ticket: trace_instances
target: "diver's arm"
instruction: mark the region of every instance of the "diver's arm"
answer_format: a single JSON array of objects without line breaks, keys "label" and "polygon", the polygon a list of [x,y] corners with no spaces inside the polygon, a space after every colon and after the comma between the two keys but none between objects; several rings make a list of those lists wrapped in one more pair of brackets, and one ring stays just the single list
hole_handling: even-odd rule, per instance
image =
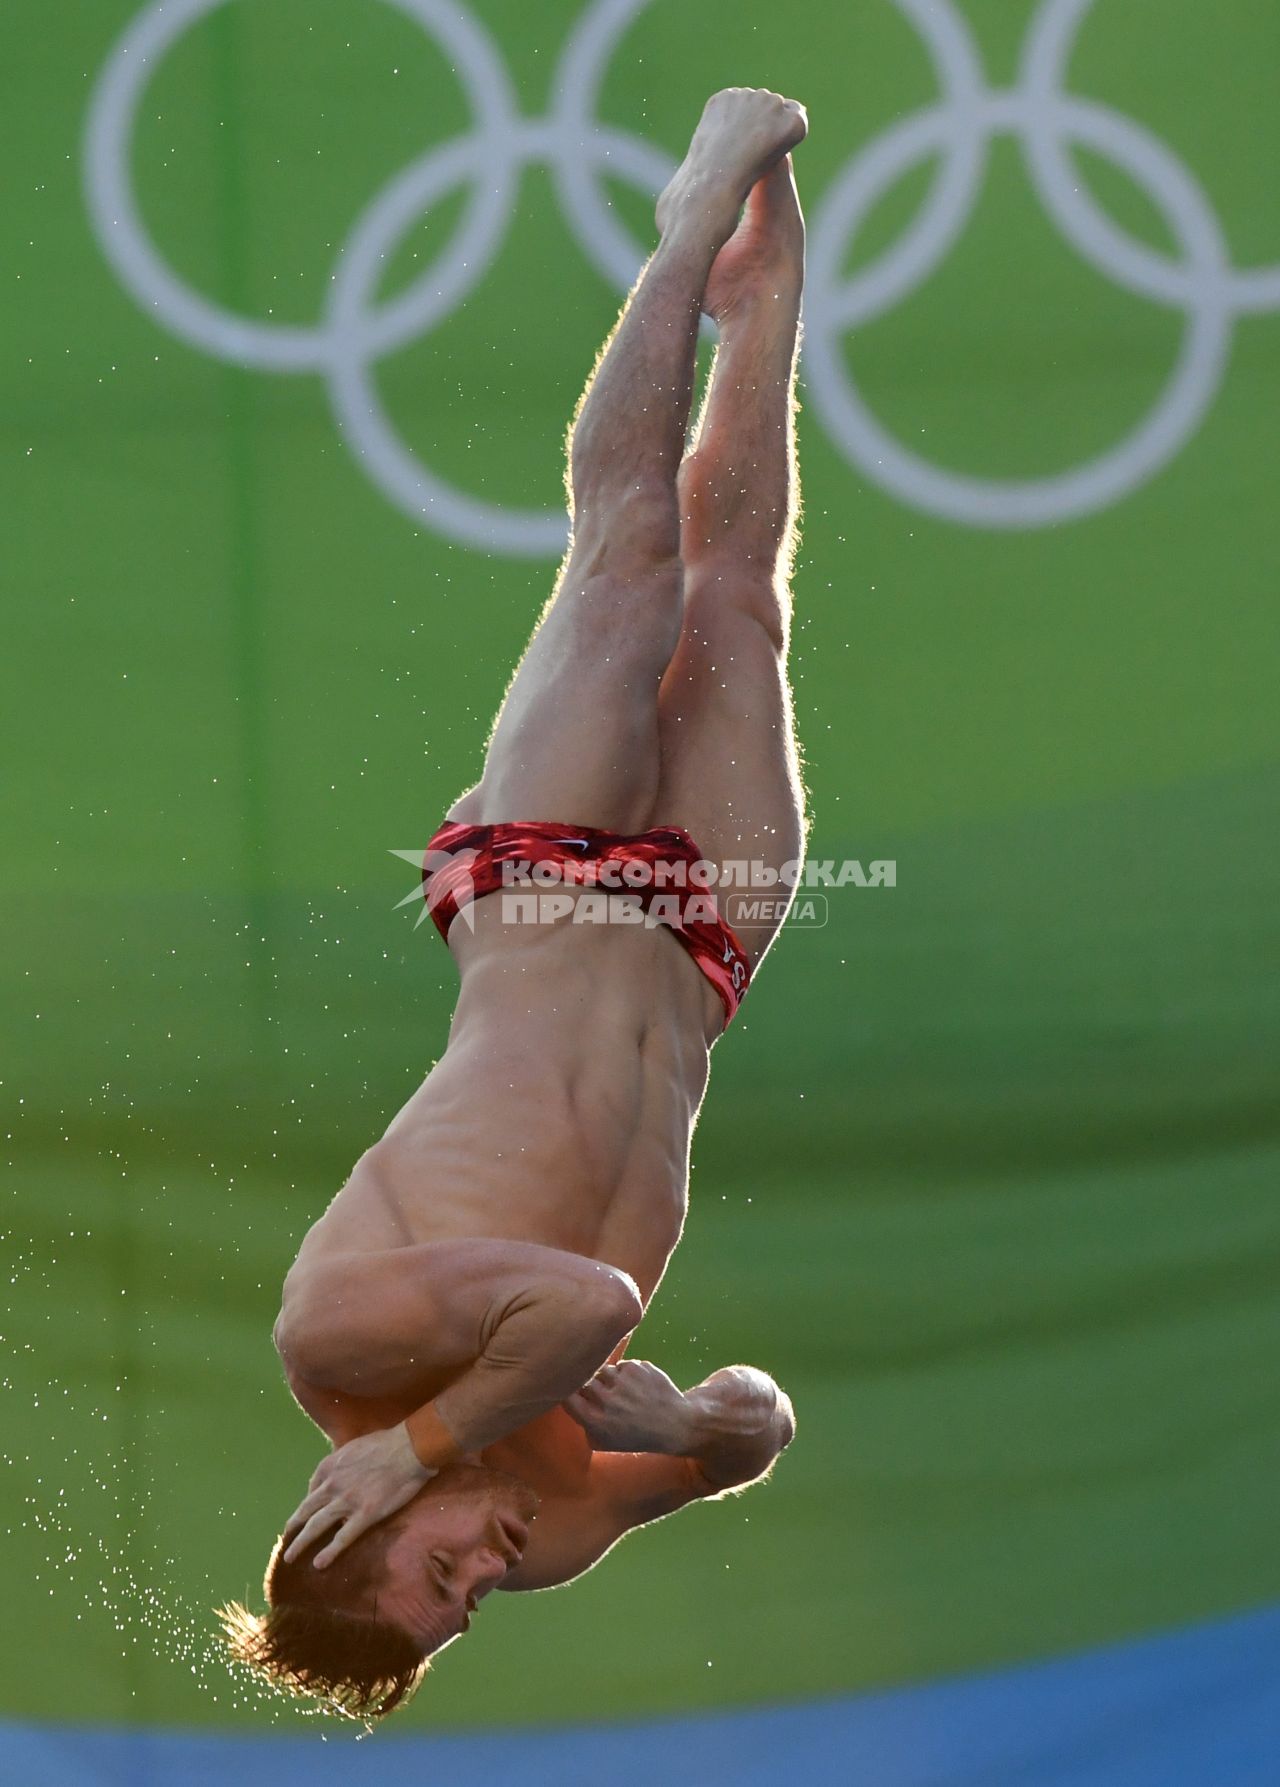
[{"label": "diver's arm", "polygon": [[433,1466],[492,1444],[553,1408],[591,1376],[642,1318],[642,1303],[630,1276],[602,1262],[539,1244],[484,1238],[418,1244],[370,1253],[323,1257],[313,1264],[303,1261],[290,1276],[274,1338],[282,1359],[310,1384],[362,1397],[395,1399],[403,1409],[419,1394],[424,1401],[406,1423],[424,1464]]},{"label": "diver's arm", "polygon": [[790,1399],[767,1373],[743,1364],[724,1368],[684,1393],[656,1366],[644,1360],[625,1360],[607,1367],[565,1401],[566,1410],[582,1425],[596,1451],[669,1454],[692,1460],[707,1494],[742,1487],[762,1479],[794,1435],[796,1425]]},{"label": "diver's arm", "polygon": [[405,1426],[420,1460],[430,1465],[485,1448],[546,1414],[591,1377],[639,1322],[643,1311],[638,1291],[629,1276],[597,1262],[566,1254],[554,1274],[524,1277],[492,1301],[483,1326],[481,1351],[473,1364],[434,1399],[408,1417]]},{"label": "diver's arm", "polygon": [[645,1360],[625,1360],[603,1369],[588,1385],[565,1400],[565,1409],[585,1431],[593,1447],[583,1492],[543,1509],[524,1557],[499,1586],[506,1591],[541,1589],[569,1581],[588,1570],[631,1530],[664,1518],[692,1503],[739,1492],[765,1478],[796,1430],[790,1400],[766,1374],[746,1366],[730,1367],[683,1393],[663,1371]]},{"label": "diver's arm", "polygon": [[371,1398],[411,1399],[416,1385],[447,1379],[446,1386],[397,1424],[352,1438],[319,1463],[305,1497],[285,1527],[286,1557],[293,1558],[326,1533],[332,1535],[313,1561],[323,1568],[373,1525],[403,1507],[444,1464],[474,1455],[553,1409],[595,1372],[639,1321],[643,1304],[629,1276],[593,1259],[536,1245],[486,1239],[422,1244],[370,1254],[330,1257],[294,1275],[274,1336],[285,1365],[313,1386]]}]

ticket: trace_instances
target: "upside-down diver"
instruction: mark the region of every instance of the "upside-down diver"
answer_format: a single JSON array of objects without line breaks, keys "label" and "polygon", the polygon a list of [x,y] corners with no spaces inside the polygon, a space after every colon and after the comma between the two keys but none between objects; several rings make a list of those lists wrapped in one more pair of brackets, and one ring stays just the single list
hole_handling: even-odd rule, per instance
[{"label": "upside-down diver", "polygon": [[[805,239],[790,153],[808,133],[804,108],[767,90],[727,89],[708,101],[685,159],[656,206],[660,239],[597,362],[570,429],[567,479],[573,532],[560,578],[499,711],[479,783],[456,802],[428,851],[425,896],[460,966],[460,991],[446,1052],[305,1237],[286,1279],[274,1338],[293,1396],[333,1443],[269,1559],[264,1616],[234,1604],[221,1612],[232,1653],[274,1683],[368,1718],[397,1707],[492,1589],[533,1591],[584,1573],[630,1529],[765,1478],[796,1428],[789,1398],[765,1371],[732,1364],[684,1393],[655,1365],[622,1356],[677,1246],[686,1214],[690,1140],[708,1077],[710,1054],[785,916],[785,896],[730,917],[698,881],[696,866],[753,863],[785,895],[778,871],[804,854],[803,800],[786,666],[799,497],[793,420]],[[547,865],[566,890],[547,923],[509,923],[497,893],[511,864]],[[644,923],[582,923],[578,907],[604,887],[630,889]],[[700,313],[716,321],[720,339],[704,403],[688,440]]]}]

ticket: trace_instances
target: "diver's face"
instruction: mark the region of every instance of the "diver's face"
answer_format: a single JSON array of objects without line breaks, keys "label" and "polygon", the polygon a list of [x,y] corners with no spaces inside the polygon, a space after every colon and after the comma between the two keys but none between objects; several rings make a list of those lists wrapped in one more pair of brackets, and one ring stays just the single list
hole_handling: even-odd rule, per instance
[{"label": "diver's face", "polygon": [[405,1508],[385,1554],[386,1579],[378,1594],[379,1611],[390,1616],[435,1650],[467,1630],[475,1607],[520,1561],[538,1505],[538,1495],[519,1479],[481,1465],[458,1464],[444,1467]]}]

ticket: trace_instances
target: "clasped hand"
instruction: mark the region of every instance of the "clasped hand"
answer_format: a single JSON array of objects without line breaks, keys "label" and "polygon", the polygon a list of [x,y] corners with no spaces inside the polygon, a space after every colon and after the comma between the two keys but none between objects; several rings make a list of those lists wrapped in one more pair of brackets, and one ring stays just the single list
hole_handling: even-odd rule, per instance
[{"label": "clasped hand", "polygon": [[664,1371],[648,1361],[625,1360],[603,1368],[585,1385],[566,1400],[563,1406],[584,1430],[596,1450],[614,1452],[650,1452],[683,1455],[691,1444],[691,1409],[686,1397]]},{"label": "clasped hand", "polygon": [[285,1562],[291,1562],[332,1527],[339,1529],[312,1561],[316,1567],[325,1568],[367,1530],[405,1505],[436,1472],[419,1461],[403,1424],[358,1437],[337,1448],[319,1463],[310,1481],[308,1493],[288,1521],[283,1534]]}]

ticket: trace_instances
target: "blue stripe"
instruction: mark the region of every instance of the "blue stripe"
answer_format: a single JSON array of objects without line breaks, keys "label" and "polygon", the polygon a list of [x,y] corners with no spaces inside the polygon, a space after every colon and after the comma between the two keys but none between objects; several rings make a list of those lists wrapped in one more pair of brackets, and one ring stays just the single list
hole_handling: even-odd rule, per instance
[{"label": "blue stripe", "polygon": [[1280,1778],[1280,1607],[1137,1642],[998,1673],[838,1700],[630,1725],[423,1737],[379,1732],[364,1742],[334,1726],[287,1738],[238,1738],[206,1734],[0,1725],[4,1776],[27,1787],[284,1787],[417,1787],[436,1780],[452,1787],[601,1787],[650,1787],[657,1780],[692,1776],[703,1787],[761,1787],[787,1781],[891,1787],[1273,1787]]}]

